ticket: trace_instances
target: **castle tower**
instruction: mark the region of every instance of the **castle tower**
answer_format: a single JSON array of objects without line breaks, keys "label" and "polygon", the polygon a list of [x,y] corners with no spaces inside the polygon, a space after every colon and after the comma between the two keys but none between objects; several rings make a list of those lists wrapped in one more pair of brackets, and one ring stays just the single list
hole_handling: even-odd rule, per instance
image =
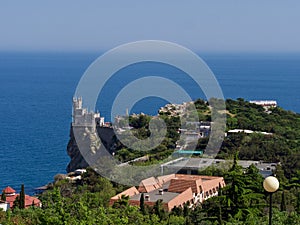
[{"label": "castle tower", "polygon": [[82,108],[82,99],[80,96],[79,98],[73,97],[73,111],[72,115],[73,119],[73,125],[83,125],[83,116],[86,114],[87,110]]},{"label": "castle tower", "polygon": [[73,97],[73,109],[81,109],[82,107],[82,97],[76,98],[77,97]]},{"label": "castle tower", "polygon": [[82,108],[82,97],[76,98],[75,96],[73,99],[73,117],[72,126],[83,127],[89,127],[93,129],[91,130],[95,130],[96,128],[96,124],[98,124],[101,126],[105,125],[104,124],[104,118],[102,117],[100,117],[100,113],[89,112],[86,108]]}]

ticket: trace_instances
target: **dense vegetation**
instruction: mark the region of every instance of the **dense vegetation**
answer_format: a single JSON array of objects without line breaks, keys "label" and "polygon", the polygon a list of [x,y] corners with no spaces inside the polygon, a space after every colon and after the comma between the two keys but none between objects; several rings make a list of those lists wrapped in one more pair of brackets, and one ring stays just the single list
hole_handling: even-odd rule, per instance
[{"label": "dense vegetation", "polygon": [[[66,180],[60,180],[58,175],[54,184],[51,189],[45,192],[40,197],[43,204],[42,209],[33,207],[26,209],[15,208],[11,211],[5,212],[0,212],[0,223],[4,225],[7,224],[26,224],[31,225],[45,224],[62,225],[68,224],[72,225],[81,224],[130,224],[169,224],[180,225],[197,224],[201,225],[224,224],[267,224],[268,218],[268,194],[263,191],[262,184],[263,179],[254,166],[251,166],[245,171],[235,163],[231,165],[229,170],[211,167],[199,173],[209,175],[223,175],[228,186],[224,188],[220,189],[219,196],[214,197],[197,206],[192,209],[187,205],[180,207],[175,207],[170,213],[164,210],[159,200],[153,207],[149,207],[141,202],[140,207],[132,206],[128,205],[128,197],[124,196],[112,206],[108,205],[110,197],[126,188],[122,186],[112,183],[106,179],[101,177],[89,168],[83,176],[83,179],[76,184],[73,184]],[[287,182],[278,192],[274,194],[274,224],[283,225],[294,225],[300,223],[300,197],[299,192],[300,172],[298,176],[294,178],[292,182]]]},{"label": "dense vegetation", "polygon": [[219,156],[221,158],[231,158],[237,152],[239,152],[239,159],[256,160],[260,160],[268,162],[280,162],[282,165],[287,178],[291,178],[300,168],[300,115],[293,112],[284,110],[279,107],[273,108],[267,112],[260,106],[248,102],[241,99],[236,100],[226,100],[227,116],[227,130],[234,129],[247,129],[255,131],[261,131],[271,133],[273,135],[266,135],[258,133],[249,134],[241,133],[228,135],[223,142]]},{"label": "dense vegetation", "polygon": [[[267,135],[259,133],[246,134],[242,132],[228,135],[224,140],[217,158],[231,159],[238,151],[240,159],[255,160],[261,160],[267,162],[281,162],[286,177],[291,178],[300,168],[300,115],[290,111],[287,111],[279,107],[273,108],[267,111],[261,106],[250,103],[240,98],[236,100],[226,99],[226,130],[237,129],[246,129],[261,132],[271,133],[273,135]],[[149,155],[149,163],[154,163],[165,158],[171,154],[174,150],[179,137],[178,129],[181,127],[182,120],[188,121],[187,115],[172,115],[168,112],[158,114],[160,118],[165,120],[167,127],[167,135],[159,146],[145,153]],[[144,139],[150,136],[149,126],[150,116],[146,115],[129,116],[129,124],[135,129],[131,130],[138,139]],[[217,108],[217,100],[210,101],[213,107],[208,105],[205,101],[199,99],[194,102],[198,115],[200,121],[210,121],[211,117],[212,108]],[[131,150],[118,141],[116,157],[123,162],[145,155],[144,151]],[[196,148],[204,151],[208,142],[208,138],[203,138],[198,141]],[[194,115],[189,115],[191,119]],[[214,113],[218,113],[217,109]]]},{"label": "dense vegetation", "polygon": [[[160,115],[159,118],[164,120],[166,124],[167,129],[167,133],[165,137],[161,143],[157,147],[146,152],[149,156],[149,161],[154,162],[164,159],[170,155],[174,150],[176,146],[176,142],[179,137],[178,130],[180,127],[180,120],[179,116],[172,117],[165,115]],[[151,116],[140,114],[142,115],[129,116],[129,125],[134,128],[128,132],[133,132],[134,136],[142,140],[147,138],[150,136],[149,123]],[[141,156],[145,155],[145,151],[134,150],[129,148],[124,145],[119,141],[117,141],[116,156],[122,162],[131,160]],[[134,142],[129,139],[128,142],[130,143]],[[126,132],[121,135],[126,136]]]},{"label": "dense vegetation", "polygon": [[[181,114],[177,113],[173,116],[170,111],[164,112],[160,112],[156,118],[163,120],[165,123],[167,128],[167,132],[165,137],[161,143],[155,148],[146,152],[149,157],[149,163],[155,163],[166,158],[173,153],[180,135],[178,131],[182,126],[186,126],[183,128],[189,128],[190,125],[185,123],[188,121],[195,121],[196,119],[200,121],[211,121],[211,111],[209,107],[208,103],[200,99],[199,99],[194,102],[194,106],[191,104],[187,106],[187,110],[191,110],[193,113],[187,114]],[[130,116],[123,119],[129,120],[129,125],[134,128],[127,132],[133,132],[134,136],[142,140],[147,138],[151,135],[149,128],[149,121],[154,118],[148,115],[141,114],[139,115]],[[131,149],[127,147],[117,140],[116,157],[122,162],[128,161],[145,155],[145,151],[139,151]],[[120,121],[122,123],[117,125],[121,127],[125,125],[124,121]],[[193,108],[195,106],[195,111],[192,111]],[[129,144],[132,141],[128,140]],[[172,109],[175,110],[175,107]],[[126,135],[126,132],[123,134]]]}]

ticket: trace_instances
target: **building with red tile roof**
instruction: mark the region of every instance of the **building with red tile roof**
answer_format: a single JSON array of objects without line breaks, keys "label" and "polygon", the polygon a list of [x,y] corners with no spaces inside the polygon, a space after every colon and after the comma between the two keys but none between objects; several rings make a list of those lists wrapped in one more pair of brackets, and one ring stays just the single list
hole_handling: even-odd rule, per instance
[{"label": "building with red tile roof", "polygon": [[2,190],[3,191],[1,192],[6,194],[6,196],[12,195],[15,195],[16,191],[12,188],[9,186],[8,186]]},{"label": "building with red tile roof", "polygon": [[135,187],[130,187],[132,188],[127,189],[124,191],[114,196],[110,199],[110,205],[113,205],[113,203],[120,199],[123,196],[132,196],[136,195],[140,193]]},{"label": "building with red tile roof", "polygon": [[[0,207],[7,210],[9,208],[13,208],[13,206],[14,202],[19,195],[20,194],[16,194],[16,191],[12,188],[8,186],[4,189],[1,191],[4,192],[6,196],[6,200],[1,202],[2,207],[1,205]],[[41,204],[41,202],[38,198],[27,195],[25,195],[25,208],[27,208],[31,206],[39,207],[43,206]]]},{"label": "building with red tile roof", "polygon": [[169,175],[161,176],[156,178],[152,177],[141,181],[138,188],[132,187],[117,195],[111,198],[110,205],[112,205],[121,198],[122,195],[129,196],[129,204],[139,206],[142,193],[144,193],[145,203],[146,205],[153,206],[157,200],[162,200],[163,207],[168,211],[170,211],[175,207],[183,206],[184,204],[188,204],[192,207],[197,205],[209,198],[218,195],[219,187],[225,187],[225,182],[223,177],[207,176],[190,175],[178,174],[171,174]]},{"label": "building with red tile roof", "polygon": [[153,177],[152,177],[145,179],[140,182],[138,189],[139,192],[150,192],[159,188],[161,188],[161,184]]}]

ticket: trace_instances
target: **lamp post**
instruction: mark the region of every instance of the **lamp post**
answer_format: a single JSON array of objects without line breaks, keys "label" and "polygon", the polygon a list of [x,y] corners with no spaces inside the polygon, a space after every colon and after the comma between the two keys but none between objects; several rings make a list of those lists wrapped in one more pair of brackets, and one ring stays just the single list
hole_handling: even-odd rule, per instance
[{"label": "lamp post", "polygon": [[263,185],[264,189],[269,193],[270,193],[270,197],[269,210],[269,225],[272,225],[272,194],[278,190],[279,186],[279,182],[277,178],[273,176],[269,176],[264,180]]}]

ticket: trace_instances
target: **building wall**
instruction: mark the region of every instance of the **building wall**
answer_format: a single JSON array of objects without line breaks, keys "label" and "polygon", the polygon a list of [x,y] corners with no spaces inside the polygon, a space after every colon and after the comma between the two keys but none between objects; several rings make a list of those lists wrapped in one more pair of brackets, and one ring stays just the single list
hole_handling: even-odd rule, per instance
[{"label": "building wall", "polygon": [[3,209],[3,211],[7,211],[10,207],[10,204],[8,203],[0,203],[0,209]]},{"label": "building wall", "polygon": [[75,126],[85,126],[92,127],[94,130],[96,126],[96,121],[101,125],[105,124],[104,123],[104,118],[102,118],[100,117],[100,113],[89,112],[86,108],[82,108],[82,98],[73,98],[73,120],[72,125]]}]

